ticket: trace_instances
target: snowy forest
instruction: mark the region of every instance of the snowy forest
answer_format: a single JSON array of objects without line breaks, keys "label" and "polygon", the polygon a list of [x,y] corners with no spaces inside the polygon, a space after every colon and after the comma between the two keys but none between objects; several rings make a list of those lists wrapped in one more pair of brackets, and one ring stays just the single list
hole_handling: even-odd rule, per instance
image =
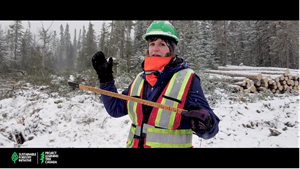
[{"label": "snowy forest", "polygon": [[[7,31],[4,31],[0,23],[0,75],[19,71],[37,77],[47,78],[50,74],[55,74],[59,72],[70,71],[76,72],[91,69],[91,58],[95,52],[102,50],[106,55],[106,57],[114,57],[114,68],[115,76],[130,77],[141,71],[140,63],[143,61],[143,52],[146,48],[146,42],[142,40],[142,36],[146,31],[152,20],[142,21],[144,20],[131,21],[104,21],[101,30],[95,30],[90,22],[87,28],[83,26],[80,30],[74,30],[73,40],[71,39],[69,26],[67,20],[65,25],[61,24],[59,32],[53,31],[51,26],[45,27],[42,23],[35,32],[30,31],[30,27],[23,27],[21,21],[12,21]],[[187,60],[191,68],[196,70],[211,69],[215,69],[219,66],[232,65],[241,65],[267,67],[279,67],[299,69],[299,21],[270,21],[266,20],[234,21],[216,21],[212,20],[196,21],[173,20],[170,21],[178,32],[180,43],[177,48],[177,54]]]},{"label": "snowy forest", "polygon": [[[42,21],[35,31],[22,25],[25,21],[14,21],[5,29],[0,25],[0,148],[16,147],[27,148],[52,147],[86,148],[90,147],[125,148],[127,139],[131,124],[129,115],[114,119],[107,113],[101,99],[100,94],[80,89],[73,89],[68,85],[68,81],[99,88],[99,83],[97,75],[92,66],[91,58],[99,50],[103,51],[107,57],[114,57],[114,77],[118,94],[127,88],[137,74],[142,71],[141,65],[147,45],[142,37],[153,20],[127,21],[104,21],[99,30],[95,30],[95,26],[90,22],[87,27],[72,31],[67,21],[58,28],[43,25]],[[208,140],[193,136],[193,148],[224,148],[228,147],[255,148],[277,147],[284,148],[299,148],[299,20],[272,21],[267,20],[231,21],[215,20],[193,21],[173,20],[170,21],[177,31],[180,41],[176,52],[187,61],[189,65],[201,79],[201,84],[207,100],[216,115],[220,118],[219,133],[214,137]],[[290,158],[292,154],[285,154]]]}]

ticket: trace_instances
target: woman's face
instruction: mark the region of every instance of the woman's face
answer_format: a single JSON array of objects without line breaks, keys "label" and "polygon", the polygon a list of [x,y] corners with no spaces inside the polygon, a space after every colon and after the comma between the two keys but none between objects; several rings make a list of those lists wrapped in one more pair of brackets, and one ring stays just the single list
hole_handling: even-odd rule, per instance
[{"label": "woman's face", "polygon": [[151,56],[156,56],[165,57],[167,53],[171,52],[170,51],[169,48],[166,43],[166,42],[159,38],[157,40],[150,42],[149,43],[148,48],[150,57]]}]

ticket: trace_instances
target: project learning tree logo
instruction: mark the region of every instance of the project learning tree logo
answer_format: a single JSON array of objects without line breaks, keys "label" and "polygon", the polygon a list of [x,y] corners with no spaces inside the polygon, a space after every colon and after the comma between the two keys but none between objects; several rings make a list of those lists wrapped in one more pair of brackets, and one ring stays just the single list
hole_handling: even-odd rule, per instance
[{"label": "project learning tree logo", "polygon": [[41,159],[40,157],[41,163],[41,165],[44,161],[44,152],[41,153]]},{"label": "project learning tree logo", "polygon": [[16,163],[16,160],[18,160],[18,156],[16,152],[14,152],[11,157],[11,158],[14,163]]}]

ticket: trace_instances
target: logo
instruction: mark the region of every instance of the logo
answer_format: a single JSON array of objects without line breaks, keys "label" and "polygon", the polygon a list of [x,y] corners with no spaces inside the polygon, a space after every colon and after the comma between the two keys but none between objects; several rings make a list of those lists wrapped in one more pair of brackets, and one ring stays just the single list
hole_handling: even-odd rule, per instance
[{"label": "logo", "polygon": [[[13,152],[13,155],[12,153],[11,158],[14,163],[14,164],[18,162],[19,163],[28,163],[45,164],[57,164],[57,159],[59,158],[59,154],[57,154],[57,151],[45,151],[40,153],[38,152],[17,152],[19,153]],[[1,164],[0,167],[1,169]]]},{"label": "logo", "polygon": [[14,163],[16,163],[16,160],[18,160],[18,156],[16,152],[14,152],[11,157],[11,158]]},{"label": "logo", "polygon": [[41,155],[40,161],[41,159],[41,164],[44,163],[44,157],[45,159],[44,155],[44,152],[42,152]]}]

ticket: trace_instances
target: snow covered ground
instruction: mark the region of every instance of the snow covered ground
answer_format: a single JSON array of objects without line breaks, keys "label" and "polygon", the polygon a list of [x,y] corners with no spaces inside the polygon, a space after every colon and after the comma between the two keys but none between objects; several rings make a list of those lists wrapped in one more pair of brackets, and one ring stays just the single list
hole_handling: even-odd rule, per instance
[{"label": "snow covered ground", "polygon": [[[125,116],[120,118],[112,118],[107,113],[97,94],[81,90],[69,91],[69,97],[62,97],[57,93],[48,92],[47,86],[42,86],[34,87],[28,84],[28,90],[17,90],[12,98],[0,100],[0,147],[10,148],[15,147],[33,148],[44,147],[125,147],[128,134],[131,122],[129,116]],[[235,101],[229,100],[226,96],[213,106],[214,112],[221,120],[219,125],[220,131],[214,138],[207,140],[202,139],[194,135],[193,140],[193,144],[195,148],[204,147],[215,147],[219,148],[228,147],[299,147],[299,96],[288,95],[282,94],[281,97],[270,97],[266,100],[262,100],[252,103],[247,103],[240,101]],[[222,90],[217,88],[216,93],[222,94]]]},{"label": "snow covered ground", "polygon": [[[266,101],[261,101],[254,103],[245,103],[241,102],[237,103],[229,104],[228,100],[224,100],[224,102],[217,104],[214,111],[220,119],[220,132],[213,138],[209,140],[203,140],[201,145],[201,139],[194,138],[195,147],[269,147],[299,147],[299,132],[298,125],[299,121],[298,117],[299,109],[299,96],[293,96],[285,98],[274,98],[274,100]],[[278,131],[282,134],[276,135],[271,133],[272,129]]]}]

